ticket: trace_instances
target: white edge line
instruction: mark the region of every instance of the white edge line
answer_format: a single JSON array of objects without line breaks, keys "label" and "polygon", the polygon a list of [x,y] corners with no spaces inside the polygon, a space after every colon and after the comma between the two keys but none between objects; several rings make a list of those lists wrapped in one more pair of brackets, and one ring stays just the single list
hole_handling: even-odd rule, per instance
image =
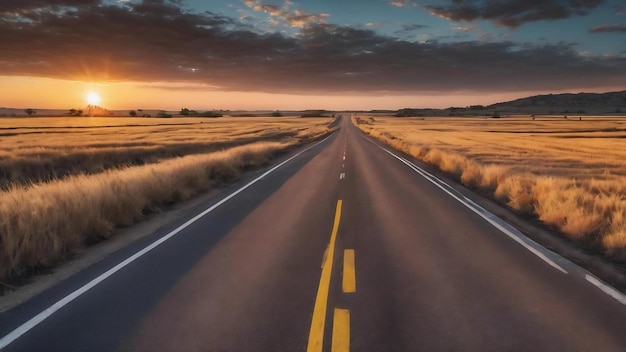
[{"label": "white edge line", "polygon": [[[481,217],[493,226],[521,245],[529,251],[551,266],[567,275],[567,271],[538,250],[524,241],[521,237],[487,216],[467,202],[457,196],[441,185],[430,178],[437,178],[422,170],[419,171],[426,173],[429,177],[425,177],[427,180],[435,185],[455,199]],[[388,151],[389,150],[384,150],[392,155],[415,171],[418,167]],[[439,180],[437,181],[444,182]]]},{"label": "white edge line", "polygon": [[[469,203],[454,194],[441,184],[444,184],[449,187],[449,185],[412,163],[388,150],[385,148],[378,145],[372,141],[369,141],[403,163],[430,182],[471,210],[492,225],[535,255],[554,268],[565,274],[568,274],[568,272],[537,249],[527,243],[522,238],[483,213],[478,209],[475,208]],[[527,238],[528,241],[535,242]]]},{"label": "white edge line", "polygon": [[272,168],[240,188],[221,200],[184,223],[175,229],[138,252],[97,277],[47,308],[0,339],[0,350],[4,348],[32,329],[59,310],[77,298],[125,267],[163,243],[173,237],[198,220],[248,188],[295,158],[322,143],[332,136],[332,134],[322,140],[296,154]]},{"label": "white edge line", "polygon": [[[378,144],[372,140],[362,135],[363,138],[394,157],[454,198],[511,238],[520,244],[547,263],[567,275],[567,271],[548,258],[536,249],[524,242],[522,238],[510,232],[500,224],[492,220],[489,216],[497,217],[467,197],[463,200],[450,192],[439,184],[440,183],[450,187],[450,186],[406,159],[398,156]],[[584,279],[593,285],[622,304],[626,306],[626,295],[597,278],[585,270],[572,263],[571,263],[577,270],[584,273]],[[541,245],[526,237],[527,240],[538,246]]]},{"label": "white edge line", "polygon": [[[396,155],[385,148],[362,136],[367,140],[400,161],[451,196],[457,200],[498,229],[517,242],[534,254],[556,269],[567,275],[568,272],[535,248],[526,243],[520,236],[513,233],[488,216],[497,217],[485,209],[469,199],[466,201],[458,197],[437,183],[437,181],[447,185],[446,183],[440,180],[433,175],[420,168],[416,165],[405,159]],[[577,270],[584,273],[584,279],[595,286],[605,293],[624,305],[626,305],[626,295],[597,278],[583,269],[572,263]],[[539,246],[536,242],[524,236],[526,240]]]},{"label": "white edge line", "polygon": [[617,290],[603,282],[589,273],[585,274],[585,279],[592,284],[597,287],[605,293],[618,301],[626,306],[626,296]]}]

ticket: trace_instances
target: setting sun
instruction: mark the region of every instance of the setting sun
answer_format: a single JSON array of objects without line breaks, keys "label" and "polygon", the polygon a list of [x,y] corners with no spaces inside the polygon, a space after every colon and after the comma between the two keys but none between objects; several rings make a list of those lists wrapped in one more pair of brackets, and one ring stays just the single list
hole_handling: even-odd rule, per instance
[{"label": "setting sun", "polygon": [[86,97],[88,104],[91,105],[95,106],[101,103],[101,98],[99,94],[94,92],[89,92]]}]

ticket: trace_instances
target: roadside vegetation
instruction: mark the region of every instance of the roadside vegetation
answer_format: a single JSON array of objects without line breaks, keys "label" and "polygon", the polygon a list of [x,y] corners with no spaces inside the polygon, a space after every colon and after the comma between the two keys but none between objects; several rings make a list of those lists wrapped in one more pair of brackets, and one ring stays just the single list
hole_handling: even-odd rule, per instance
[{"label": "roadside vegetation", "polygon": [[0,193],[0,282],[12,281],[42,269],[50,267],[82,251],[87,246],[113,236],[117,228],[131,225],[168,206],[210,189],[216,185],[237,180],[243,171],[266,165],[271,158],[296,146],[321,137],[331,132],[333,119],[272,118],[192,119],[176,119],[169,123],[158,121],[116,118],[78,119],[41,118],[25,120],[0,121],[0,163],[2,186]]},{"label": "roadside vegetation", "polygon": [[626,157],[626,118],[586,117],[582,120],[544,117],[523,117],[496,119],[474,118],[405,118],[377,117],[373,119],[362,116],[354,119],[358,126],[365,132],[397,149],[435,166],[469,187],[490,195],[519,213],[537,218],[544,223],[559,230],[563,234],[583,247],[598,251],[612,260],[626,262]]},{"label": "roadside vegetation", "polygon": [[93,174],[116,168],[154,163],[170,158],[211,152],[259,141],[271,141],[293,138],[297,140],[312,138],[325,131],[327,122],[296,118],[271,119],[267,118],[222,118],[218,119],[182,118],[166,120],[155,118],[130,119],[120,118],[37,118],[17,119],[0,119],[0,190],[18,184],[23,185],[59,179],[72,175]]}]

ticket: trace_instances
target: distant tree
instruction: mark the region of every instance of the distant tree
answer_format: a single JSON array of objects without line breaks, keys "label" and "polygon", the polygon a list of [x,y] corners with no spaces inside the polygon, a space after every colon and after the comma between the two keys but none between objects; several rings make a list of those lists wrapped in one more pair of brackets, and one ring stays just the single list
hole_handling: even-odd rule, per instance
[{"label": "distant tree", "polygon": [[182,108],[180,111],[180,115],[188,116],[190,114],[190,110],[187,108]]},{"label": "distant tree", "polygon": [[270,115],[273,117],[281,117],[283,116],[281,112],[279,111],[275,111]]},{"label": "distant tree", "polygon": [[223,115],[224,114],[214,111],[206,111],[200,114],[199,115],[199,116],[204,117],[209,117],[213,118],[222,117]]},{"label": "distant tree", "polygon": [[71,117],[72,116],[81,116],[83,114],[83,110],[79,109],[73,109],[73,108],[68,110]]},{"label": "distant tree", "polygon": [[172,116],[173,115],[166,113],[168,112],[162,111],[160,111],[157,116],[157,117],[162,118],[171,118]]},{"label": "distant tree", "polygon": [[37,113],[36,110],[35,110],[31,108],[28,108],[24,110],[26,114],[28,114],[30,116]]},{"label": "distant tree", "polygon": [[129,110],[129,114],[131,117],[135,117],[137,116],[137,112],[135,110],[131,110],[130,112]]}]

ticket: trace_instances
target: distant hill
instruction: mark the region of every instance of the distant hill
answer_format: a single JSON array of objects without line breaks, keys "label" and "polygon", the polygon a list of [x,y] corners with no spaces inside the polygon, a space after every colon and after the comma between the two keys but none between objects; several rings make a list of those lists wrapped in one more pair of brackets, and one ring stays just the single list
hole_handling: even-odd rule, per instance
[{"label": "distant hill", "polygon": [[601,114],[626,113],[626,91],[619,92],[597,93],[559,94],[539,95],[491,105],[486,107],[486,109],[500,112],[519,113],[550,114]]},{"label": "distant hill", "polygon": [[511,101],[498,103],[487,106],[477,105],[466,107],[452,107],[445,109],[423,109],[407,108],[398,110],[395,115],[402,117],[445,116],[488,116],[497,117],[511,115],[595,115],[626,114],[626,91],[603,93],[553,94],[532,96]]}]

